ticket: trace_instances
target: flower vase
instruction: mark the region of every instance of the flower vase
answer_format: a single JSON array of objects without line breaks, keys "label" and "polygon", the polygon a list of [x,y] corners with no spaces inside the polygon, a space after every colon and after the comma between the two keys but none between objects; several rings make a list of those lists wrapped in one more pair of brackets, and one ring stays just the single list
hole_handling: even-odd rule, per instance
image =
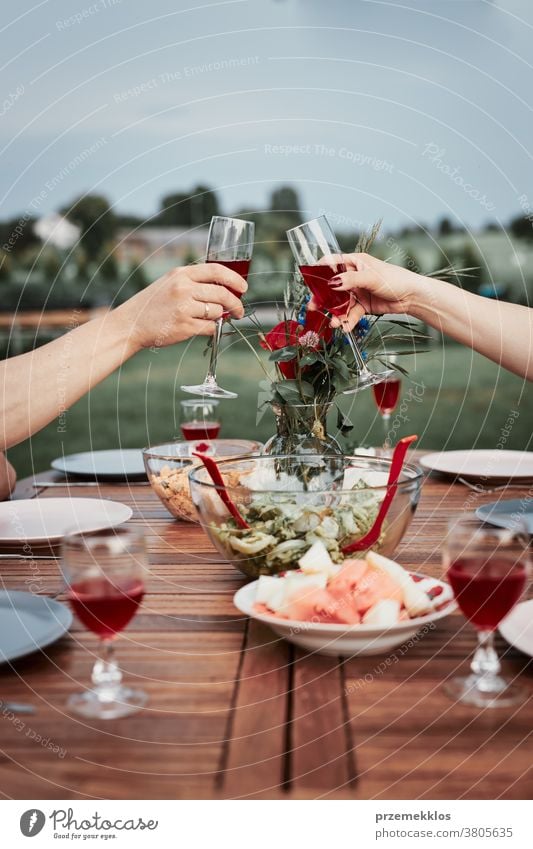
[{"label": "flower vase", "polygon": [[316,403],[305,405],[281,404],[275,402],[271,404],[276,422],[276,433],[264,444],[263,453],[273,455],[314,454],[343,454],[342,449],[337,440],[327,433],[327,417],[333,402]]}]

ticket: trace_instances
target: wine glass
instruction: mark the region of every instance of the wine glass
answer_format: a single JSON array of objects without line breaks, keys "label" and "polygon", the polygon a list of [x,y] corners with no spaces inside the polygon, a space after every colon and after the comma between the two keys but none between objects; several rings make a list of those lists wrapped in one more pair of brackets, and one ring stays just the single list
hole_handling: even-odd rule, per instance
[{"label": "wine glass", "polygon": [[[380,453],[385,456],[389,455],[392,447],[391,443],[389,426],[391,415],[395,409],[398,402],[401,388],[401,378],[398,372],[394,372],[391,376],[376,384],[372,387],[375,402],[379,412],[383,426],[384,434],[384,442]],[[393,362],[393,356],[388,356],[388,361]]]},{"label": "wine glass", "polygon": [[[220,216],[212,216],[208,237],[206,262],[216,262],[238,273],[247,280],[253,250],[254,230],[254,222]],[[181,386],[182,390],[191,394],[214,398],[237,398],[238,394],[222,388],[218,385],[216,377],[216,370],[223,324],[224,319],[228,317],[228,313],[224,313],[222,317],[216,321],[216,332],[212,339],[210,360],[206,377],[202,384]]]},{"label": "wine glass", "polygon": [[145,692],[122,686],[122,675],[114,656],[114,641],[117,634],[125,628],[137,611],[144,595],[148,563],[144,536],[140,530],[132,527],[119,527],[111,529],[86,533],[71,532],[66,535],[62,545],[62,571],[67,586],[70,605],[80,622],[100,637],[100,657],[94,665],[92,672],[92,688],[70,696],[67,706],[74,712],[89,718],[111,719],[128,715],[137,711],[147,703],[148,698]]},{"label": "wine glass", "polygon": [[[337,291],[328,284],[335,275],[345,272],[346,268],[338,242],[326,216],[321,216],[287,231],[287,237],[293,254],[306,285],[313,295],[317,309],[335,316],[346,316],[352,304],[350,293],[346,291]],[[349,331],[345,335],[353,354],[357,370],[356,383],[351,387],[345,390],[343,394],[351,394],[381,381],[390,374],[390,370],[374,373],[368,369],[353,333]]]},{"label": "wine glass", "polygon": [[183,400],[180,402],[181,412],[181,431],[184,439],[190,441],[217,439],[221,426],[220,417],[217,411],[219,402],[215,399],[205,398],[201,399],[193,399]]},{"label": "wine glass", "polygon": [[454,677],[445,684],[445,691],[455,700],[480,707],[507,707],[521,702],[528,696],[521,687],[500,675],[501,666],[494,648],[494,633],[500,622],[512,609],[520,599],[527,585],[529,573],[528,538],[526,526],[518,520],[513,529],[502,529],[483,524],[472,514],[466,514],[450,521],[443,557],[444,568],[460,609],[478,632],[478,646],[471,664],[471,674],[464,677]]}]

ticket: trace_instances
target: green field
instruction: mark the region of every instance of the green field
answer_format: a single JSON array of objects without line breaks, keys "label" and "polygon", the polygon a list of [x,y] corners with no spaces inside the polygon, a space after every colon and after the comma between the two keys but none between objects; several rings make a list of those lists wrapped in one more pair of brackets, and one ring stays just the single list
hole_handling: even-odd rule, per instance
[{"label": "green field", "polygon": [[[172,439],[179,434],[179,400],[183,395],[178,388],[182,382],[196,382],[205,373],[206,361],[202,356],[203,342],[197,341],[170,349],[142,352],[70,409],[66,417],[66,432],[59,433],[55,422],[28,441],[7,452],[21,477],[46,469],[54,457],[83,450],[142,446]],[[455,345],[448,345],[420,355],[409,364],[411,380],[405,380],[403,390],[403,421],[396,435],[419,433],[421,446],[428,448],[507,448],[524,449],[530,447],[533,404],[531,389],[527,383],[466,349]],[[242,342],[235,342],[222,353],[219,369],[219,383],[239,392],[239,400],[221,403],[223,435],[267,439],[274,430],[272,414],[267,407],[258,413],[259,382],[265,378],[259,363]],[[377,444],[381,439],[381,430],[370,391],[342,399],[340,403],[355,425],[351,436],[362,444]],[[410,381],[416,381],[421,401],[409,400]],[[513,423],[507,437],[502,431],[511,414]],[[330,429],[335,432],[335,420],[333,416]]]}]

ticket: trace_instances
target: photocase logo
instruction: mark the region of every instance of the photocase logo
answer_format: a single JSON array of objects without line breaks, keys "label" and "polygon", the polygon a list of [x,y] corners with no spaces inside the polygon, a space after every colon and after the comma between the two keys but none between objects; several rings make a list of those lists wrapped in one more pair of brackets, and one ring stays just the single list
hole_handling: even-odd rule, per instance
[{"label": "photocase logo", "polygon": [[40,833],[44,826],[46,821],[45,813],[37,809],[30,809],[23,813],[20,819],[20,829],[23,835],[27,837],[33,837]]}]

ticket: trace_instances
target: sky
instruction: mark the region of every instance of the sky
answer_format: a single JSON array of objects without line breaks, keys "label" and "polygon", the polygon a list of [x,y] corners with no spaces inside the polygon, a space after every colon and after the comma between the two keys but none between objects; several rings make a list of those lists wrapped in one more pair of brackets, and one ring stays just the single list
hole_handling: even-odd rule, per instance
[{"label": "sky", "polygon": [[444,215],[474,229],[491,220],[503,222],[533,206],[533,49],[533,4],[528,0],[255,0],[150,0],[22,0],[1,17],[0,218],[49,213],[88,191],[106,195],[118,210],[148,217],[157,212],[161,196],[206,182],[218,191],[225,212],[264,209],[274,186],[289,183],[298,188],[305,218],[326,212],[335,225],[358,228],[383,217],[387,229],[421,222],[430,225]]}]

